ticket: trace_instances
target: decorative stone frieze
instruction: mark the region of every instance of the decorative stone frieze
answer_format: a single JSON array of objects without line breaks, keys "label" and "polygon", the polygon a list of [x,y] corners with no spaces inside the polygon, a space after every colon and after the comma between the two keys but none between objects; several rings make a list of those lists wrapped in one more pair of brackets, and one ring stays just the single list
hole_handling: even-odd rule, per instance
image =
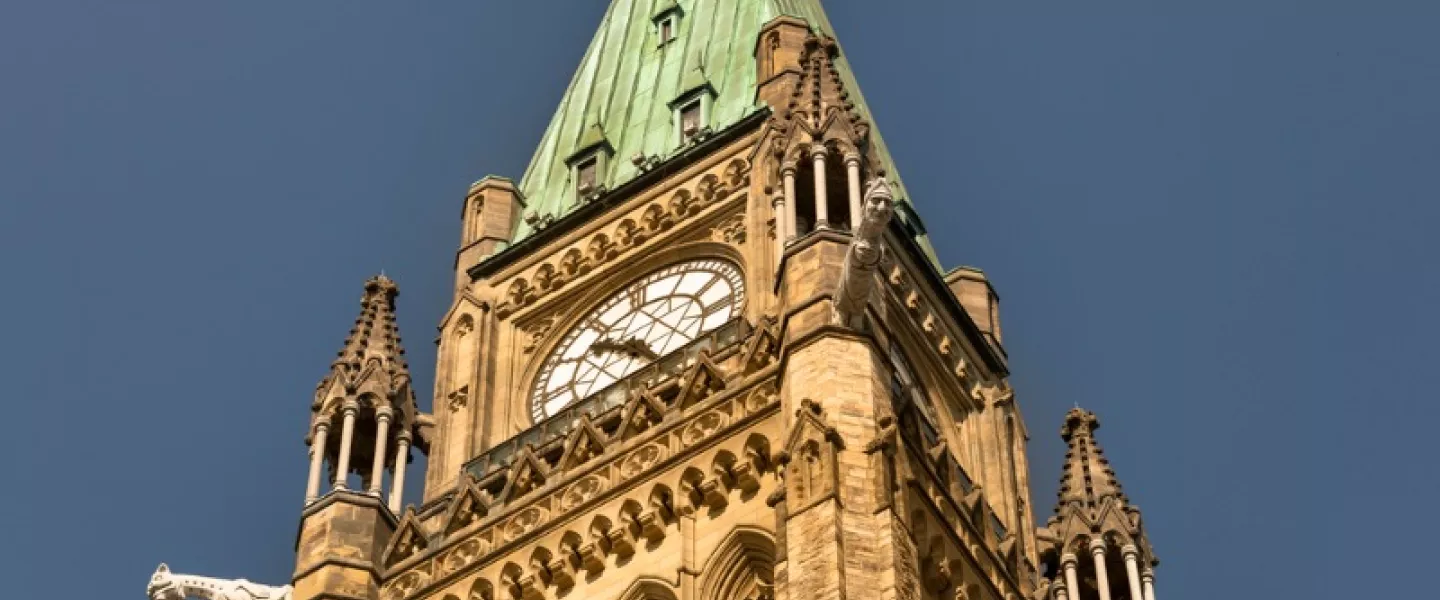
[{"label": "decorative stone frieze", "polygon": [[747,231],[745,223],[746,217],[745,213],[738,213],[721,222],[711,229],[711,237],[713,241],[736,245],[743,244],[746,239]]},{"label": "decorative stone frieze", "polygon": [[736,158],[694,179],[691,187],[678,189],[663,199],[657,199],[615,219],[614,224],[551,254],[560,258],[533,267],[501,284],[506,291],[503,299],[496,307],[497,317],[506,318],[600,266],[634,250],[651,238],[695,217],[703,210],[738,194],[744,194],[749,185],[750,165],[744,158]]},{"label": "decorative stone frieze", "polygon": [[[553,464],[529,450],[518,456],[499,497],[502,502],[490,502],[482,480],[471,478],[452,500],[443,529],[427,536],[408,512],[385,556],[387,582],[381,593],[382,600],[403,600],[420,596],[455,573],[496,556],[516,554],[516,545],[530,543],[538,534],[584,510],[594,515],[588,527],[563,533],[557,545],[535,547],[527,564],[512,563],[503,569],[497,587],[509,599],[544,598],[549,590],[562,591],[573,585],[578,574],[604,571],[608,556],[627,557],[666,538],[681,515],[724,511],[734,494],[750,498],[761,488],[761,476],[774,468],[767,437],[752,435],[742,438],[735,433],[755,429],[755,419],[774,418],[779,405],[772,360],[756,359],[774,333],[763,327],[752,332],[752,339],[727,364],[736,369],[729,377],[742,379],[726,387],[727,374],[708,360],[701,360],[681,380],[680,389],[667,400],[648,394],[637,395],[622,413],[625,419],[608,434],[587,421],[573,432]],[[651,473],[679,461],[709,456],[686,468],[668,467],[679,477],[656,481]],[[693,416],[668,426],[649,419],[650,410],[659,418],[672,411],[695,411]],[[643,495],[630,487],[636,480],[653,482]],[[618,506],[612,516],[595,508],[596,501]],[[624,426],[638,418],[648,424],[643,430]],[[524,491],[514,480],[529,478],[532,482]],[[630,449],[611,453],[612,444],[620,444]],[[727,440],[716,450],[707,450],[719,440]],[[587,452],[577,451],[593,444],[601,446]]]}]

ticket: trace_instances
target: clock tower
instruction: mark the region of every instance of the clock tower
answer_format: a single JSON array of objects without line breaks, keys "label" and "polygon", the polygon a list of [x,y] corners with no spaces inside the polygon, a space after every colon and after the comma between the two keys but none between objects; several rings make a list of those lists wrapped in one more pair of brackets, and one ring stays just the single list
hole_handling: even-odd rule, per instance
[{"label": "clock tower", "polygon": [[[1154,555],[1093,440],[1093,414],[1068,416],[1065,437],[1073,445],[1058,517],[1037,532],[1031,499],[1025,424],[1009,379],[995,290],[984,273],[969,267],[942,269],[919,215],[926,201],[908,194],[819,0],[613,0],[522,178],[480,178],[464,198],[452,304],[442,320],[430,413],[416,406],[393,318],[396,284],[383,276],[367,284],[361,318],[312,406],[311,468],[293,588],[265,588],[276,598],[360,600],[841,600],[1154,600]],[[400,491],[411,450],[429,453],[423,496],[404,507]],[[152,600],[174,600],[175,590],[202,592],[166,570],[152,582]],[[352,468],[363,480],[347,486]]]}]

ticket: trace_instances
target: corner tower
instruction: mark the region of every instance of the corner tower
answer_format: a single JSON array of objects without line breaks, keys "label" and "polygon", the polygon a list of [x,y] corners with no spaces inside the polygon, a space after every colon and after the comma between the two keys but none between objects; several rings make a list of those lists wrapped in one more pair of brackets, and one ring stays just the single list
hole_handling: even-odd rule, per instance
[{"label": "corner tower", "polygon": [[1037,534],[1041,549],[1041,558],[1051,592],[1056,600],[1076,600],[1092,598],[1103,600],[1155,600],[1153,568],[1159,564],[1144,530],[1139,509],[1130,503],[1095,437],[1100,422],[1094,414],[1077,407],[1067,414],[1060,433],[1068,445],[1055,513]]},{"label": "corner tower", "polygon": [[[310,434],[305,438],[312,454],[297,548],[296,569],[292,580],[294,600],[333,598],[352,600],[377,600],[382,575],[377,563],[395,531],[403,494],[405,470],[413,448],[427,451],[429,417],[418,410],[411,386],[411,379],[395,317],[395,301],[399,287],[383,274],[365,282],[360,312],[328,374],[319,382],[311,408]],[[386,472],[394,474],[388,495],[383,492]],[[324,466],[329,464],[330,477],[324,477]]]}]

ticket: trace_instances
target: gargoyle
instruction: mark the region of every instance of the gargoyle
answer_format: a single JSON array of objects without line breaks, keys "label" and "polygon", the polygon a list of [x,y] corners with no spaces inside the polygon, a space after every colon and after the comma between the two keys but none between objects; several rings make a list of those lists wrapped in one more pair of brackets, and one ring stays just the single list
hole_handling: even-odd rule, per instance
[{"label": "gargoyle", "polygon": [[257,584],[243,579],[235,580],[227,580],[172,573],[166,564],[161,563],[152,577],[147,587],[148,600],[184,600],[194,598],[209,600],[291,600],[292,587],[288,585],[276,587]]},{"label": "gargoyle", "polygon": [[864,312],[873,286],[874,274],[885,254],[883,236],[894,213],[892,192],[888,183],[882,177],[870,180],[863,197],[861,218],[847,251],[840,281],[834,300],[834,320],[838,324],[854,328],[861,327]]}]

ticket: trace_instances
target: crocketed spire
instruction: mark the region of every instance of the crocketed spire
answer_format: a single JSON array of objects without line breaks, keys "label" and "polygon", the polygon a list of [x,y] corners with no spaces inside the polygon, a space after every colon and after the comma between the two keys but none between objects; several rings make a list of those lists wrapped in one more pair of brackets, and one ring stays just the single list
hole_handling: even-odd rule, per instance
[{"label": "crocketed spire", "polygon": [[1127,502],[1119,483],[1094,434],[1100,425],[1098,418],[1091,412],[1076,407],[1067,413],[1065,421],[1061,429],[1061,435],[1068,445],[1055,511],[1058,515],[1065,506],[1078,502],[1086,509],[1096,509],[1105,498],[1116,498],[1123,502]]},{"label": "crocketed spire", "polygon": [[366,394],[376,397],[372,402],[388,404],[408,417],[416,414],[416,404],[396,318],[395,299],[398,295],[398,287],[393,280],[382,274],[370,278],[365,283],[360,312],[328,374],[317,387],[314,409],[319,410],[330,399],[337,397],[358,397]]},{"label": "crocketed spire", "polygon": [[382,274],[367,279],[361,303],[361,311],[334,363],[352,373],[358,373],[371,361],[379,361],[380,367],[391,377],[402,375],[409,377],[396,321],[394,297],[398,296],[398,287],[393,280]]},{"label": "crocketed spire", "polygon": [[[1064,464],[1055,512],[1035,533],[1043,571],[1057,578],[1067,557],[1093,557],[1098,552],[1108,555],[1115,573],[1124,573],[1126,556],[1135,559],[1137,568],[1150,568],[1158,563],[1144,531],[1139,509],[1130,504],[1094,435],[1100,424],[1094,413],[1076,407],[1067,413],[1060,432],[1068,447]],[[1113,578],[1105,584],[1111,588],[1112,597],[1134,600],[1124,579]],[[1096,585],[1095,579],[1081,579],[1078,585],[1088,591],[1072,590],[1069,597],[1089,597]]]},{"label": "crocketed spire", "polygon": [[[832,37],[812,31],[807,35],[799,61],[802,72],[782,110],[778,110],[769,120],[770,136],[768,144],[778,163],[804,161],[804,155],[816,144],[830,146],[843,153],[853,154],[865,161],[867,173],[883,174],[887,169],[877,152],[871,152],[870,124],[858,110],[842,78],[837,65],[839,46]],[[836,164],[840,164],[844,156],[835,156]],[[778,171],[770,175],[772,179],[778,177]]]}]

